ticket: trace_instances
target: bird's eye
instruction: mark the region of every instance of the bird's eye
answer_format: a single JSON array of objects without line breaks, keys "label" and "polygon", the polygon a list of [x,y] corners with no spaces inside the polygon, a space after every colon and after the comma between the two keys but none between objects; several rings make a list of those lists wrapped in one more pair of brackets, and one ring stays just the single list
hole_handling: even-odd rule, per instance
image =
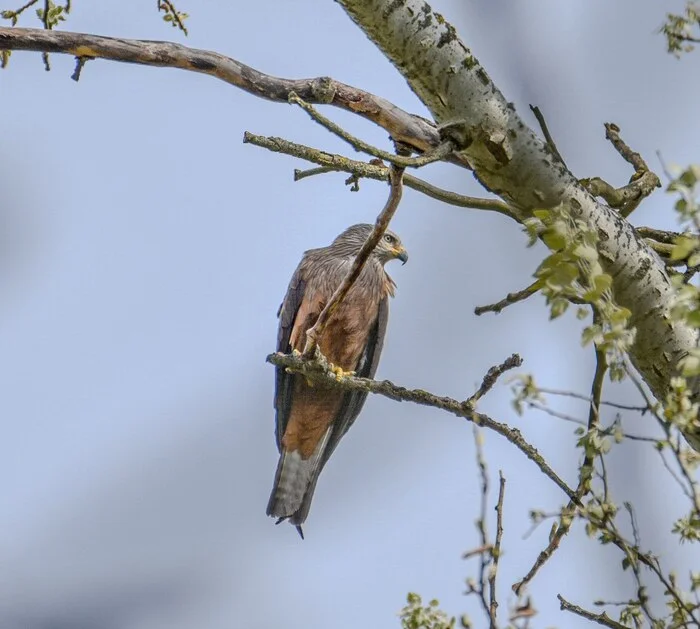
[{"label": "bird's eye", "polygon": [[395,237],[389,234],[385,234],[384,237],[384,239],[387,243],[392,244],[395,242]]}]

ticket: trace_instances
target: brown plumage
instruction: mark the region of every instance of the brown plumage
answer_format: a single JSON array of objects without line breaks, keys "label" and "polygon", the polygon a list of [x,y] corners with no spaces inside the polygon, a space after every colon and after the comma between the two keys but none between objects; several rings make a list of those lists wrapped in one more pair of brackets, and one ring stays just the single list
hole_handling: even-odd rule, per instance
[{"label": "brown plumage", "polygon": [[[277,443],[280,457],[266,514],[294,523],[302,536],[301,525],[307,517],[318,476],[338,443],[357,417],[366,399],[366,392],[345,391],[315,383],[311,385],[304,377],[286,372],[284,368],[277,367],[275,399]],[[394,294],[395,283],[384,270],[384,264],[393,259],[407,260],[407,254],[397,235],[387,231],[366,263],[357,279],[330,319],[318,343],[320,350],[329,362],[345,371],[354,371],[358,376],[372,378],[375,374],[384,339],[388,315],[388,298]],[[370,224],[358,224],[348,228],[327,247],[306,251],[292,278],[279,312],[278,352],[304,351],[307,330],[314,325],[321,311],[347,273],[355,257],[373,229]]]}]

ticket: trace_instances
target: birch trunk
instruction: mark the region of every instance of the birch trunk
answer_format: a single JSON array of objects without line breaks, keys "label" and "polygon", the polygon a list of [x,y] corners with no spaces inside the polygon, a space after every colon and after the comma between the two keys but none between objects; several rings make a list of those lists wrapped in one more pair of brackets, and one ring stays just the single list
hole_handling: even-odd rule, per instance
[{"label": "birch trunk", "polygon": [[[553,207],[563,202],[598,230],[601,261],[613,279],[613,290],[616,302],[632,311],[631,324],[637,328],[636,340],[631,352],[632,362],[657,398],[663,400],[679,359],[697,344],[697,333],[685,324],[671,321],[668,315],[674,292],[663,263],[638,236],[632,226],[614,210],[593,198],[525,123],[506,100],[478,61],[457,35],[455,29],[421,0],[338,0],[350,17],[397,68],[439,124],[462,121],[463,154],[472,166],[479,181],[488,189],[519,209],[524,218],[535,209]],[[700,450],[700,434],[690,435],[694,449]]]}]

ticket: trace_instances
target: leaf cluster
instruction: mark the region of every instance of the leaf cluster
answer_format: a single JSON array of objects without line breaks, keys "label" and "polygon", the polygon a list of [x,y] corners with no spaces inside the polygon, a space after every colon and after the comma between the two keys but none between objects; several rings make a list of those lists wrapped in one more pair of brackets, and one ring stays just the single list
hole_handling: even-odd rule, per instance
[{"label": "leaf cluster", "polygon": [[681,53],[691,52],[694,48],[694,44],[700,42],[700,5],[697,1],[692,0],[688,0],[685,8],[683,14],[676,14],[668,13],[666,16],[666,21],[659,31],[666,37],[668,52],[680,58]]},{"label": "leaf cluster", "polygon": [[407,596],[407,605],[400,611],[399,615],[402,629],[454,629],[456,622],[456,617],[450,617],[439,608],[439,601],[435,599],[431,600],[427,605],[423,605],[421,596],[415,593],[409,593]]},{"label": "leaf cluster", "polygon": [[[607,354],[611,380],[619,380],[624,377],[623,358],[634,341],[635,331],[629,324],[631,312],[615,303],[611,289],[612,277],[604,271],[597,247],[599,237],[595,228],[580,218],[575,218],[569,208],[563,204],[553,208],[535,210],[532,218],[527,220],[525,226],[530,238],[530,246],[539,237],[551,251],[538,267],[534,274],[550,309],[550,318],[554,319],[565,313],[571,303],[586,304],[592,306],[595,316],[593,322],[584,328],[582,335],[583,346],[592,343]],[[582,319],[588,316],[588,309],[579,306],[576,317]]]}]

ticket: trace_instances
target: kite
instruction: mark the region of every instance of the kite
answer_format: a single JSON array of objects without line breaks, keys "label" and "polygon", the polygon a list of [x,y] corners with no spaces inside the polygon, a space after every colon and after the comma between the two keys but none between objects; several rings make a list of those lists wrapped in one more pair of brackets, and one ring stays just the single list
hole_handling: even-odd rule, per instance
[{"label": "kite", "polygon": [[[276,441],[280,456],[266,514],[278,518],[278,523],[287,519],[295,526],[303,539],[301,525],[307,518],[318,477],[340,440],[352,425],[363,407],[367,392],[348,391],[322,383],[311,383],[302,375],[289,373],[279,365],[276,369],[275,403],[276,417]],[[395,284],[384,269],[384,263],[394,259],[407,262],[408,256],[397,234],[387,231],[371,254],[343,301],[339,303],[318,341],[320,351],[339,375],[352,371],[359,377],[372,378],[376,371],[383,344],[388,318],[388,299],[394,295]],[[277,351],[287,354],[295,350],[303,353],[306,342],[306,334],[347,274],[356,256],[372,231],[372,224],[357,224],[346,229],[329,246],[306,251],[290,282],[286,295],[278,313],[279,321]]]}]

